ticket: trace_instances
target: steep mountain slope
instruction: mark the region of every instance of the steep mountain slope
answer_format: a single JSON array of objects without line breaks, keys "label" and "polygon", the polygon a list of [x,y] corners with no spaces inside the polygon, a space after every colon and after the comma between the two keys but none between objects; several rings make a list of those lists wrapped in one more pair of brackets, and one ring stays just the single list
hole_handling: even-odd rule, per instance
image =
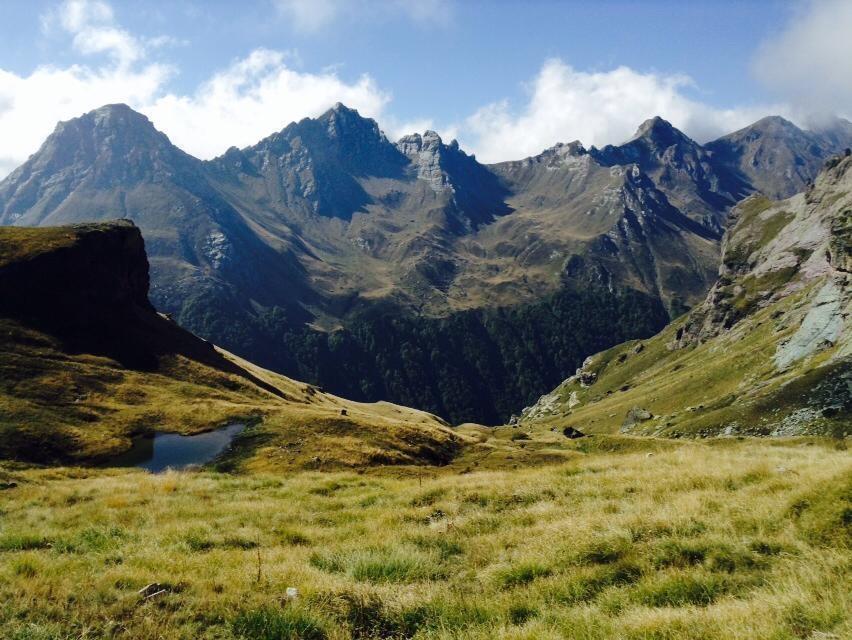
[{"label": "steep mountain slope", "polygon": [[852,124],[839,118],[814,131],[805,131],[780,116],[770,116],[742,129],[707,144],[706,148],[711,151],[717,164],[739,174],[743,180],[768,197],[774,199],[786,198],[804,190],[817,174],[828,156],[839,153],[852,145]]},{"label": "steep mountain slope", "polygon": [[128,448],[131,435],[158,430],[191,432],[208,429],[233,419],[261,421],[252,431],[253,443],[246,464],[275,467],[383,463],[447,462],[462,441],[432,415],[388,404],[366,405],[346,401],[254,366],[199,339],[157,313],[148,301],[148,267],[141,233],[129,222],[38,229],[0,228],[0,457],[40,461],[88,461],[104,458]]},{"label": "steep mountain slope", "polygon": [[852,156],[830,160],[810,190],[775,204],[762,196],[751,197],[735,209],[725,241],[719,278],[703,303],[650,340],[629,342],[589,358],[577,373],[523,412],[520,422],[534,426],[571,427],[590,432],[620,431],[673,435],[745,434],[788,435],[807,433],[848,433],[852,420],[852,332],[849,327],[852,300]]},{"label": "steep mountain slope", "polygon": [[[610,288],[624,286],[646,293],[678,313],[700,299],[712,280],[718,249],[718,236],[713,228],[691,219],[669,201],[671,191],[663,192],[638,163],[600,163],[596,150],[588,151],[576,142],[554,147],[533,158],[496,165],[492,169],[501,176],[512,193],[508,201],[516,213],[497,222],[475,239],[488,250],[495,251],[501,246],[523,246],[522,234],[529,244],[523,256],[528,277],[538,273],[542,282],[555,272],[566,286],[583,287],[596,282]],[[626,156],[634,154],[612,148],[608,154]]]},{"label": "steep mountain slope", "polygon": [[511,211],[503,201],[505,193],[494,176],[453,142],[447,146],[434,132],[404,137],[397,145],[390,143],[374,122],[339,104],[320,117],[296,122],[252,147],[242,150],[232,149],[222,157],[207,164],[212,182],[261,235],[296,251],[316,296],[306,301],[316,325],[334,327],[364,299],[387,298],[403,306],[425,309],[432,315],[444,315],[447,302],[446,289],[458,269],[453,240]]},{"label": "steep mountain slope", "polygon": [[453,421],[499,422],[561,380],[589,354],[631,337],[646,337],[701,300],[714,280],[722,221],[737,198],[754,189],[741,176],[662,119],[649,120],[625,146],[585,150],[580,144],[560,145],[522,161],[486,166],[431,131],[390,142],[374,122],[339,104],[321,116],[291,124],[250,148],[232,149],[214,161],[201,162],[179,151],[142,116],[121,105],[107,106],[61,125],[36,154],[0,184],[0,224],[39,225],[127,217],[136,221],[146,239],[152,268],[152,302],[190,330],[258,364],[360,400],[387,399],[433,411]]},{"label": "steep mountain slope", "polygon": [[599,163],[605,166],[622,165],[634,163],[666,192],[671,202],[685,215],[717,233],[721,231],[728,209],[749,191],[749,185],[735,173],[716,161],[711,153],[660,117],[655,117],[644,122],[631,140],[620,146],[607,146],[600,150],[593,149],[591,153]]}]

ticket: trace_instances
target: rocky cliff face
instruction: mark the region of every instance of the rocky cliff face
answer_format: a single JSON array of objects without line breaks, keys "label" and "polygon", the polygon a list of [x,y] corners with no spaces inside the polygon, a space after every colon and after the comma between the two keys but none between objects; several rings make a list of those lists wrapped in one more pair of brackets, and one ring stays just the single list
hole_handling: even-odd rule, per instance
[{"label": "rocky cliff face", "polygon": [[58,338],[69,352],[91,353],[111,357],[131,367],[156,370],[160,355],[181,353],[208,362],[219,360],[212,347],[159,316],[149,301],[149,265],[141,232],[131,221],[121,220],[107,223],[92,223],[48,229],[4,228],[0,234],[0,318],[10,319]]},{"label": "rocky cliff face", "polygon": [[[847,175],[850,164],[848,157],[828,161],[814,185],[808,190],[776,205],[761,195],[747,200],[735,210],[724,244],[719,276],[703,304],[694,311],[691,320],[684,325],[680,344],[706,341],[731,328],[745,317],[825,280],[829,290],[836,292],[846,289],[851,213],[847,190],[852,184],[852,177]],[[841,296],[836,302],[841,309],[846,305]],[[823,306],[828,303],[824,300],[815,306]]]},{"label": "rocky cliff face", "polygon": [[[56,243],[48,243],[42,251],[39,247],[14,255],[8,249],[0,254],[0,310],[4,315],[65,325],[79,326],[98,321],[104,314],[132,314],[136,311],[154,311],[148,300],[149,276],[143,238],[138,228],[129,221],[117,221],[109,224],[86,224],[68,228],[59,234]],[[25,244],[31,232],[25,228],[13,232]]]}]

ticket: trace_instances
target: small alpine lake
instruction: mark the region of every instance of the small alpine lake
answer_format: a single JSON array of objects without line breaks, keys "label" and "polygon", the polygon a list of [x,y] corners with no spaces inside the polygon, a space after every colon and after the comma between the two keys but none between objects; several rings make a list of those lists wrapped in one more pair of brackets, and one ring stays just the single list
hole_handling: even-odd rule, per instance
[{"label": "small alpine lake", "polygon": [[189,467],[209,463],[221,455],[228,449],[235,437],[247,427],[242,423],[233,423],[224,427],[210,431],[192,435],[159,432],[133,437],[131,449],[107,462],[108,466],[121,467],[135,467],[145,469],[153,473],[158,473],[168,469],[179,470]]}]

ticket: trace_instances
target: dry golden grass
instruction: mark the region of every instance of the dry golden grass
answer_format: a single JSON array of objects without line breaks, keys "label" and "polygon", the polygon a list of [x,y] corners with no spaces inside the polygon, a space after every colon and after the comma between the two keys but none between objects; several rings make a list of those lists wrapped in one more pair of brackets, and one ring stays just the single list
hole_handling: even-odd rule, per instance
[{"label": "dry golden grass", "polygon": [[[133,471],[4,468],[0,481],[18,485],[0,492],[0,637],[17,639],[154,638],[642,638],[782,639],[848,637],[852,632],[849,572],[852,567],[852,458],[827,440],[679,442],[596,437],[569,444],[563,464],[507,470],[505,458],[481,455],[486,449],[531,456],[499,431],[465,453],[454,466],[440,470],[270,474],[169,473],[155,476]],[[137,591],[155,581],[165,592],[146,601]],[[300,590],[296,602],[286,601],[287,586]]]},{"label": "dry golden grass", "polygon": [[[431,414],[383,402],[368,404],[348,401],[263,369],[219,349],[224,361],[238,365],[232,372],[179,355],[161,356],[156,372],[129,369],[107,357],[67,353],[53,337],[0,318],[0,457],[42,461],[59,460],[85,462],[107,458],[129,448],[132,435],[156,430],[189,433],[207,430],[234,421],[261,422],[255,432],[258,458],[253,469],[301,466],[347,466],[367,463],[384,454],[386,462],[428,462],[432,454],[445,461],[459,444],[459,438],[440,420]],[[307,444],[286,450],[280,446],[302,440]],[[289,455],[299,448],[300,455]]]},{"label": "dry golden grass", "polygon": [[0,233],[0,266],[23,259],[29,259],[37,255],[73,245],[78,240],[78,232],[69,227],[56,227],[47,229],[18,227],[3,227]]}]

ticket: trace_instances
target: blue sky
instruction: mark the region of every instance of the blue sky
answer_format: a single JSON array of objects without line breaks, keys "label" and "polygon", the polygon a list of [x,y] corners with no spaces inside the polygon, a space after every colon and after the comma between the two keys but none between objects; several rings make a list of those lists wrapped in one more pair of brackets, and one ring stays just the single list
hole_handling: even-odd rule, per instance
[{"label": "blue sky", "polygon": [[132,2],[97,0],[8,0],[0,4],[0,141],[0,176],[33,152],[59,119],[67,119],[106,102],[126,102],[145,113],[181,147],[204,158],[223,152],[230,144],[245,146],[298,118],[316,115],[338,99],[377,119],[392,138],[411,130],[434,128],[489,161],[523,157],[552,144],[578,138],[588,145],[622,141],[646,118],[660,113],[698,139],[708,139],[771,113],[781,113],[803,124],[814,111],[849,114],[850,90],[846,86],[852,12],[849,0],[714,0],[686,2],[655,0],[542,1],[482,0],[297,0]]}]

